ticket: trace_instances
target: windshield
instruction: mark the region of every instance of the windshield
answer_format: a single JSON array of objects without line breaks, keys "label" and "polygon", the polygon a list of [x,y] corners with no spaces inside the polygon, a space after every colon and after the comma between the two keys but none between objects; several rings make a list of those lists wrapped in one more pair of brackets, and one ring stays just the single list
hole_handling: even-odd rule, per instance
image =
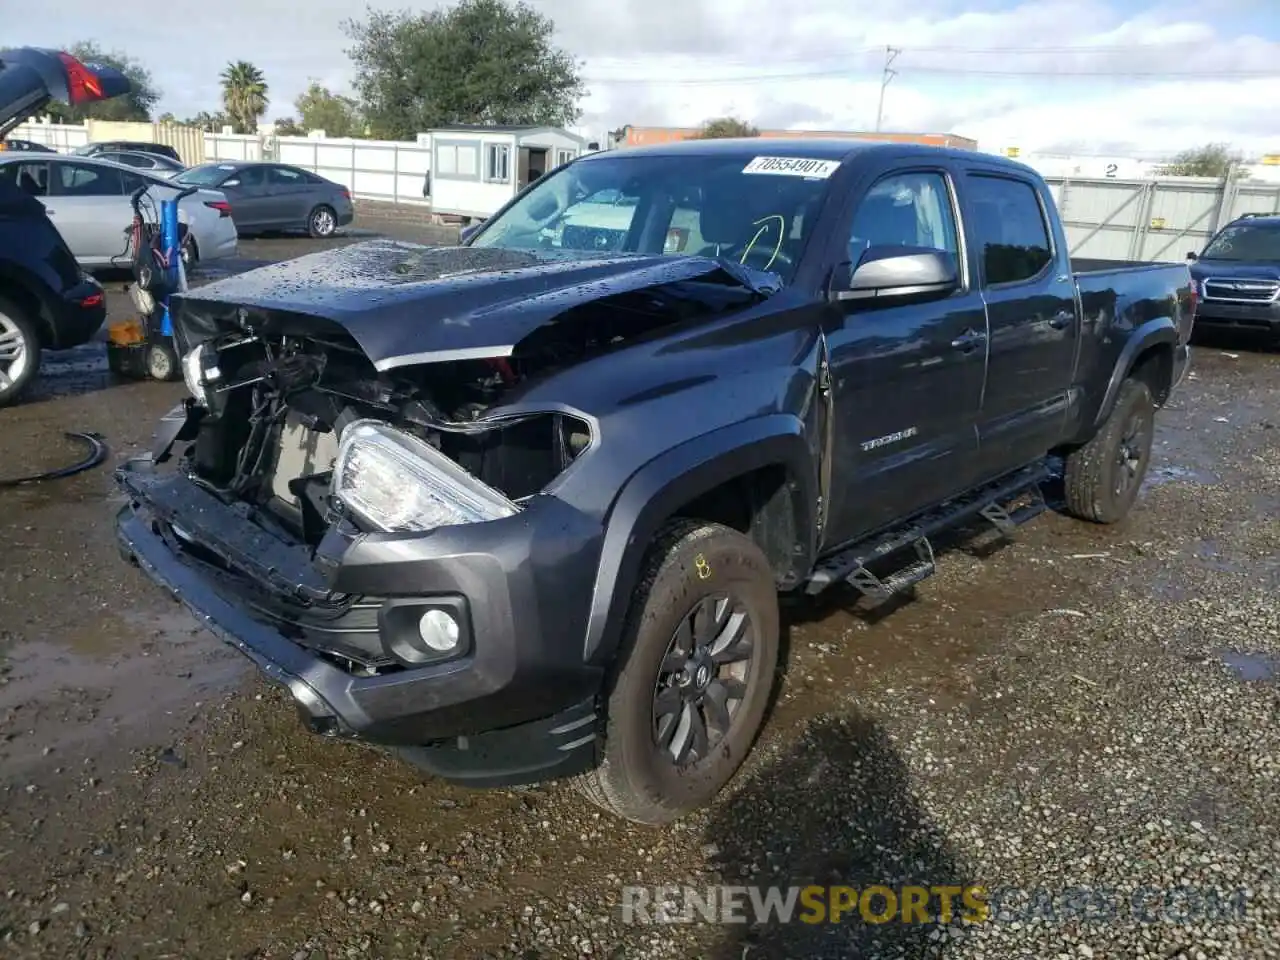
[{"label": "windshield", "polygon": [[545,177],[501,215],[489,221],[471,241],[472,246],[510,249],[681,254],[722,257],[790,279],[824,197],[837,161],[741,156],[627,156],[620,150],[619,155],[579,161]]},{"label": "windshield", "polygon": [[1245,261],[1280,261],[1280,223],[1246,223],[1228,225],[1211,241],[1202,254],[1202,258],[1209,259]]},{"label": "windshield", "polygon": [[174,177],[174,181],[190,185],[208,186],[219,182],[236,169],[227,165],[208,164],[194,167],[186,170]]}]

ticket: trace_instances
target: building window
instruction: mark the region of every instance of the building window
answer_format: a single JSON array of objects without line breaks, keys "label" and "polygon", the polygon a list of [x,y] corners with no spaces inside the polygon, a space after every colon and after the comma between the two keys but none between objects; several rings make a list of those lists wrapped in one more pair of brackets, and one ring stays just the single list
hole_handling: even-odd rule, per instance
[{"label": "building window", "polygon": [[477,146],[457,146],[457,168],[456,173],[460,176],[473,177],[477,177]]},{"label": "building window", "polygon": [[486,173],[486,179],[505,183],[510,181],[509,170],[510,149],[507,145],[491,144],[487,146]]},{"label": "building window", "polygon": [[563,165],[573,160],[575,156],[575,151],[562,149],[557,151],[557,166]]},{"label": "building window", "polygon": [[451,175],[457,173],[458,158],[457,157],[457,147],[451,145],[446,147],[442,145],[437,147],[437,173],[444,175]]}]

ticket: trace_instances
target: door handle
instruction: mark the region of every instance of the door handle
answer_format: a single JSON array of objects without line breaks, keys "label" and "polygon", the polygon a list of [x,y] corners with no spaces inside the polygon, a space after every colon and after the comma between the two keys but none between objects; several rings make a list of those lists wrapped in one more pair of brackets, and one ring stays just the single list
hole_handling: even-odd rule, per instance
[{"label": "door handle", "polygon": [[1063,329],[1073,322],[1074,318],[1074,314],[1068,311],[1060,311],[1048,319],[1049,326],[1055,329]]},{"label": "door handle", "polygon": [[986,332],[970,329],[951,341],[951,346],[963,352],[970,352],[980,344],[986,341],[987,337]]}]

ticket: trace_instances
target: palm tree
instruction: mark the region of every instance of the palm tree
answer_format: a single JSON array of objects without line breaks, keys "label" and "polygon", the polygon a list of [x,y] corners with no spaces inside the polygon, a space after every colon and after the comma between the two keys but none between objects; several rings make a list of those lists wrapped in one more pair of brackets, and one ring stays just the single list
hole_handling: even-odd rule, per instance
[{"label": "palm tree", "polygon": [[265,114],[268,103],[268,88],[262,71],[251,63],[244,61],[227,64],[220,76],[223,92],[223,102],[237,132],[248,133],[256,128],[258,118]]}]

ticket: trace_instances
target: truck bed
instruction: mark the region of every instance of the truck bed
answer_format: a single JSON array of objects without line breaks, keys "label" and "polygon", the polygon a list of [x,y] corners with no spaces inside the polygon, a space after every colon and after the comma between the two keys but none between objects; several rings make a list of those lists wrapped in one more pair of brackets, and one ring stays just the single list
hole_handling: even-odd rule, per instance
[{"label": "truck bed", "polygon": [[1112,272],[1163,267],[1182,266],[1181,261],[1136,261],[1117,259],[1091,258],[1081,258],[1071,257],[1070,262],[1072,272],[1078,275],[1103,272]]}]

